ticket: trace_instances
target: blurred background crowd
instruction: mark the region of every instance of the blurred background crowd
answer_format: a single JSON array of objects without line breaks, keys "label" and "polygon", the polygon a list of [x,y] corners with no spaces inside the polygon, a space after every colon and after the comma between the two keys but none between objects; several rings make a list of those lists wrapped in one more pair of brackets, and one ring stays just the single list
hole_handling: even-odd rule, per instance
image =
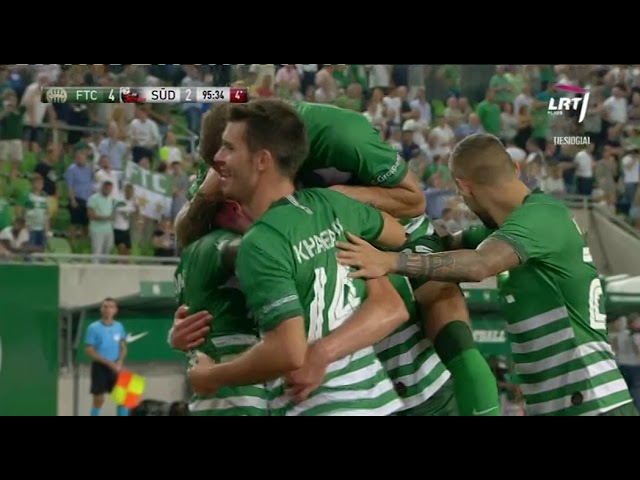
[{"label": "blurred background crowd", "polygon": [[[249,65],[92,65],[0,66],[0,257],[23,257],[33,252],[78,253],[93,254],[94,261],[102,261],[100,255],[120,254],[118,261],[127,262],[127,256],[174,257],[172,221],[185,201],[190,179],[198,163],[197,142],[201,117],[211,105],[42,104],[40,86],[183,86],[232,85],[249,87],[251,97],[277,97],[332,104],[362,113],[376,128],[384,140],[397,149],[423,183],[429,216],[455,232],[477,221],[457,196],[446,164],[453,145],[468,134],[485,131],[501,137],[528,184],[558,196],[580,195],[640,228],[640,65],[390,65],[255,64]],[[586,118],[579,124],[577,115],[549,115],[549,99],[568,95],[553,88],[557,83],[589,89],[590,95]],[[589,145],[557,145],[556,137],[589,137]]]}]

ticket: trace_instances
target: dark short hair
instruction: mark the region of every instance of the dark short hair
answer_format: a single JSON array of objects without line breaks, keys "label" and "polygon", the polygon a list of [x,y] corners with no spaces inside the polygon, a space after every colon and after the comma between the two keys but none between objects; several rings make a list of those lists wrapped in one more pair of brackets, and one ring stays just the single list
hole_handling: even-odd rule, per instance
[{"label": "dark short hair", "polygon": [[246,142],[250,152],[254,153],[260,150],[268,150],[272,155],[280,172],[290,178],[294,178],[307,156],[309,151],[308,135],[303,121],[293,106],[281,100],[269,99],[258,99],[245,104],[231,104],[229,122],[246,122]]},{"label": "dark short hair", "polygon": [[222,135],[228,121],[229,117],[230,104],[222,103],[214,105],[204,116],[201,123],[199,151],[200,155],[207,165],[212,166],[215,155],[221,147],[222,141]]},{"label": "dark short hair", "polygon": [[102,303],[107,302],[112,302],[117,305],[117,301],[112,297],[105,297],[102,302]]}]

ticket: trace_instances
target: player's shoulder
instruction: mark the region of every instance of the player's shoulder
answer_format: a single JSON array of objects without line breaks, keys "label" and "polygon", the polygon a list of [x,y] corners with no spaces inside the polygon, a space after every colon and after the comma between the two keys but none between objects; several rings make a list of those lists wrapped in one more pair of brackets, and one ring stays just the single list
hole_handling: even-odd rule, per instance
[{"label": "player's shoulder", "polygon": [[88,330],[96,331],[101,329],[102,325],[103,325],[101,321],[100,320],[96,320],[96,321],[91,322],[88,327]]},{"label": "player's shoulder", "polygon": [[561,219],[571,220],[570,210],[561,200],[535,189],[525,200],[522,205],[515,210],[508,220],[522,221],[524,218],[529,222],[533,221],[547,223],[551,220],[563,220]]}]

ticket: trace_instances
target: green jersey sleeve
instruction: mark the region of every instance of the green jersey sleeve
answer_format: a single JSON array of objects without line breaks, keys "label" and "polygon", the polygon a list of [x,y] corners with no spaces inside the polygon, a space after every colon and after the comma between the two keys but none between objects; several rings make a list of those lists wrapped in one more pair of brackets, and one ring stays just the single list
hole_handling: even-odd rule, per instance
[{"label": "green jersey sleeve", "polygon": [[522,263],[526,263],[530,259],[546,260],[550,253],[562,250],[566,236],[561,228],[554,228],[554,218],[558,218],[553,207],[543,203],[525,203],[514,211],[500,228],[489,237],[504,241],[510,244],[519,256]]},{"label": "green jersey sleeve", "polygon": [[369,242],[377,240],[381,235],[384,225],[384,218],[381,212],[375,208],[362,202],[350,198],[339,192],[328,189],[324,190],[330,202],[338,213],[340,221],[344,223],[345,230],[358,236]]},{"label": "green jersey sleeve", "polygon": [[473,249],[477,248],[480,244],[492,234],[496,230],[490,229],[482,225],[474,225],[464,230],[462,234],[462,240],[463,248],[468,249]]},{"label": "green jersey sleeve", "polygon": [[288,243],[274,230],[263,224],[257,224],[244,237],[241,243],[236,262],[236,273],[242,289],[245,293],[248,305],[254,315],[260,332],[271,331],[284,321],[299,316],[304,316],[304,311],[298,294],[294,277],[294,262],[291,251],[287,249]]}]

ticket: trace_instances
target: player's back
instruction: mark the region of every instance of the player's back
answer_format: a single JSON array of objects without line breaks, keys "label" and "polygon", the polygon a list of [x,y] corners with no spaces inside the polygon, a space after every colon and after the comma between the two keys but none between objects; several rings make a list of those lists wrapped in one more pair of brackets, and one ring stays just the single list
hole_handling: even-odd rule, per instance
[{"label": "player's back", "polygon": [[[176,271],[175,276],[179,303],[188,305],[192,312],[206,310],[214,317],[205,344],[197,349],[209,356],[219,363],[232,359],[258,342],[257,331],[246,306],[246,300],[240,289],[232,268],[226,265],[223,256],[224,247],[240,236],[220,228],[191,243],[181,254],[181,261]],[[192,414],[202,416],[264,416],[269,414],[266,389],[264,385],[221,388],[214,396],[193,396],[189,406]],[[194,352],[190,352],[191,361],[194,361]]]},{"label": "player's back", "polygon": [[605,412],[630,400],[626,385],[617,368],[608,340],[602,286],[587,244],[568,208],[558,200],[539,192],[533,192],[493,235],[512,244],[524,263],[509,271],[508,277],[501,282],[500,290],[504,314],[508,322],[507,330],[510,336],[514,360],[529,415],[585,415]]},{"label": "player's back", "polygon": [[247,344],[255,343],[257,332],[253,323],[249,317],[244,296],[235,277],[232,267],[226,265],[223,256],[223,250],[228,243],[239,238],[236,234],[222,229],[218,229],[193,242],[181,253],[181,261],[175,273],[179,302],[189,306],[190,310],[195,312],[205,310],[209,312],[215,320],[211,325],[207,346],[203,347],[202,351],[211,356],[218,356],[214,347],[216,337],[248,335]]},{"label": "player's back", "polygon": [[302,179],[308,178],[308,172],[315,172],[323,181],[322,186],[351,183],[357,185],[378,185],[392,186],[400,182],[407,173],[408,167],[393,148],[381,139],[379,133],[361,113],[330,105],[299,102],[296,107],[304,122],[308,133],[310,147],[308,156],[301,170]]},{"label": "player's back", "polygon": [[[252,246],[260,248],[257,238],[264,238],[263,243],[273,252],[285,256],[295,281],[297,293],[304,312],[309,343],[322,338],[337,328],[357,310],[365,296],[365,282],[348,278],[349,269],[337,263],[335,241],[346,241],[346,232],[377,238],[383,226],[382,216],[378,212],[337,192],[325,189],[307,189],[281,200],[272,206],[268,212],[260,218],[244,238],[241,253],[247,239]],[[271,408],[287,415],[387,415],[399,409],[402,405],[371,346],[330,365],[323,385],[306,401],[296,406],[284,395],[282,381],[277,380],[272,387],[276,396]],[[374,218],[360,217],[364,207]]]}]

